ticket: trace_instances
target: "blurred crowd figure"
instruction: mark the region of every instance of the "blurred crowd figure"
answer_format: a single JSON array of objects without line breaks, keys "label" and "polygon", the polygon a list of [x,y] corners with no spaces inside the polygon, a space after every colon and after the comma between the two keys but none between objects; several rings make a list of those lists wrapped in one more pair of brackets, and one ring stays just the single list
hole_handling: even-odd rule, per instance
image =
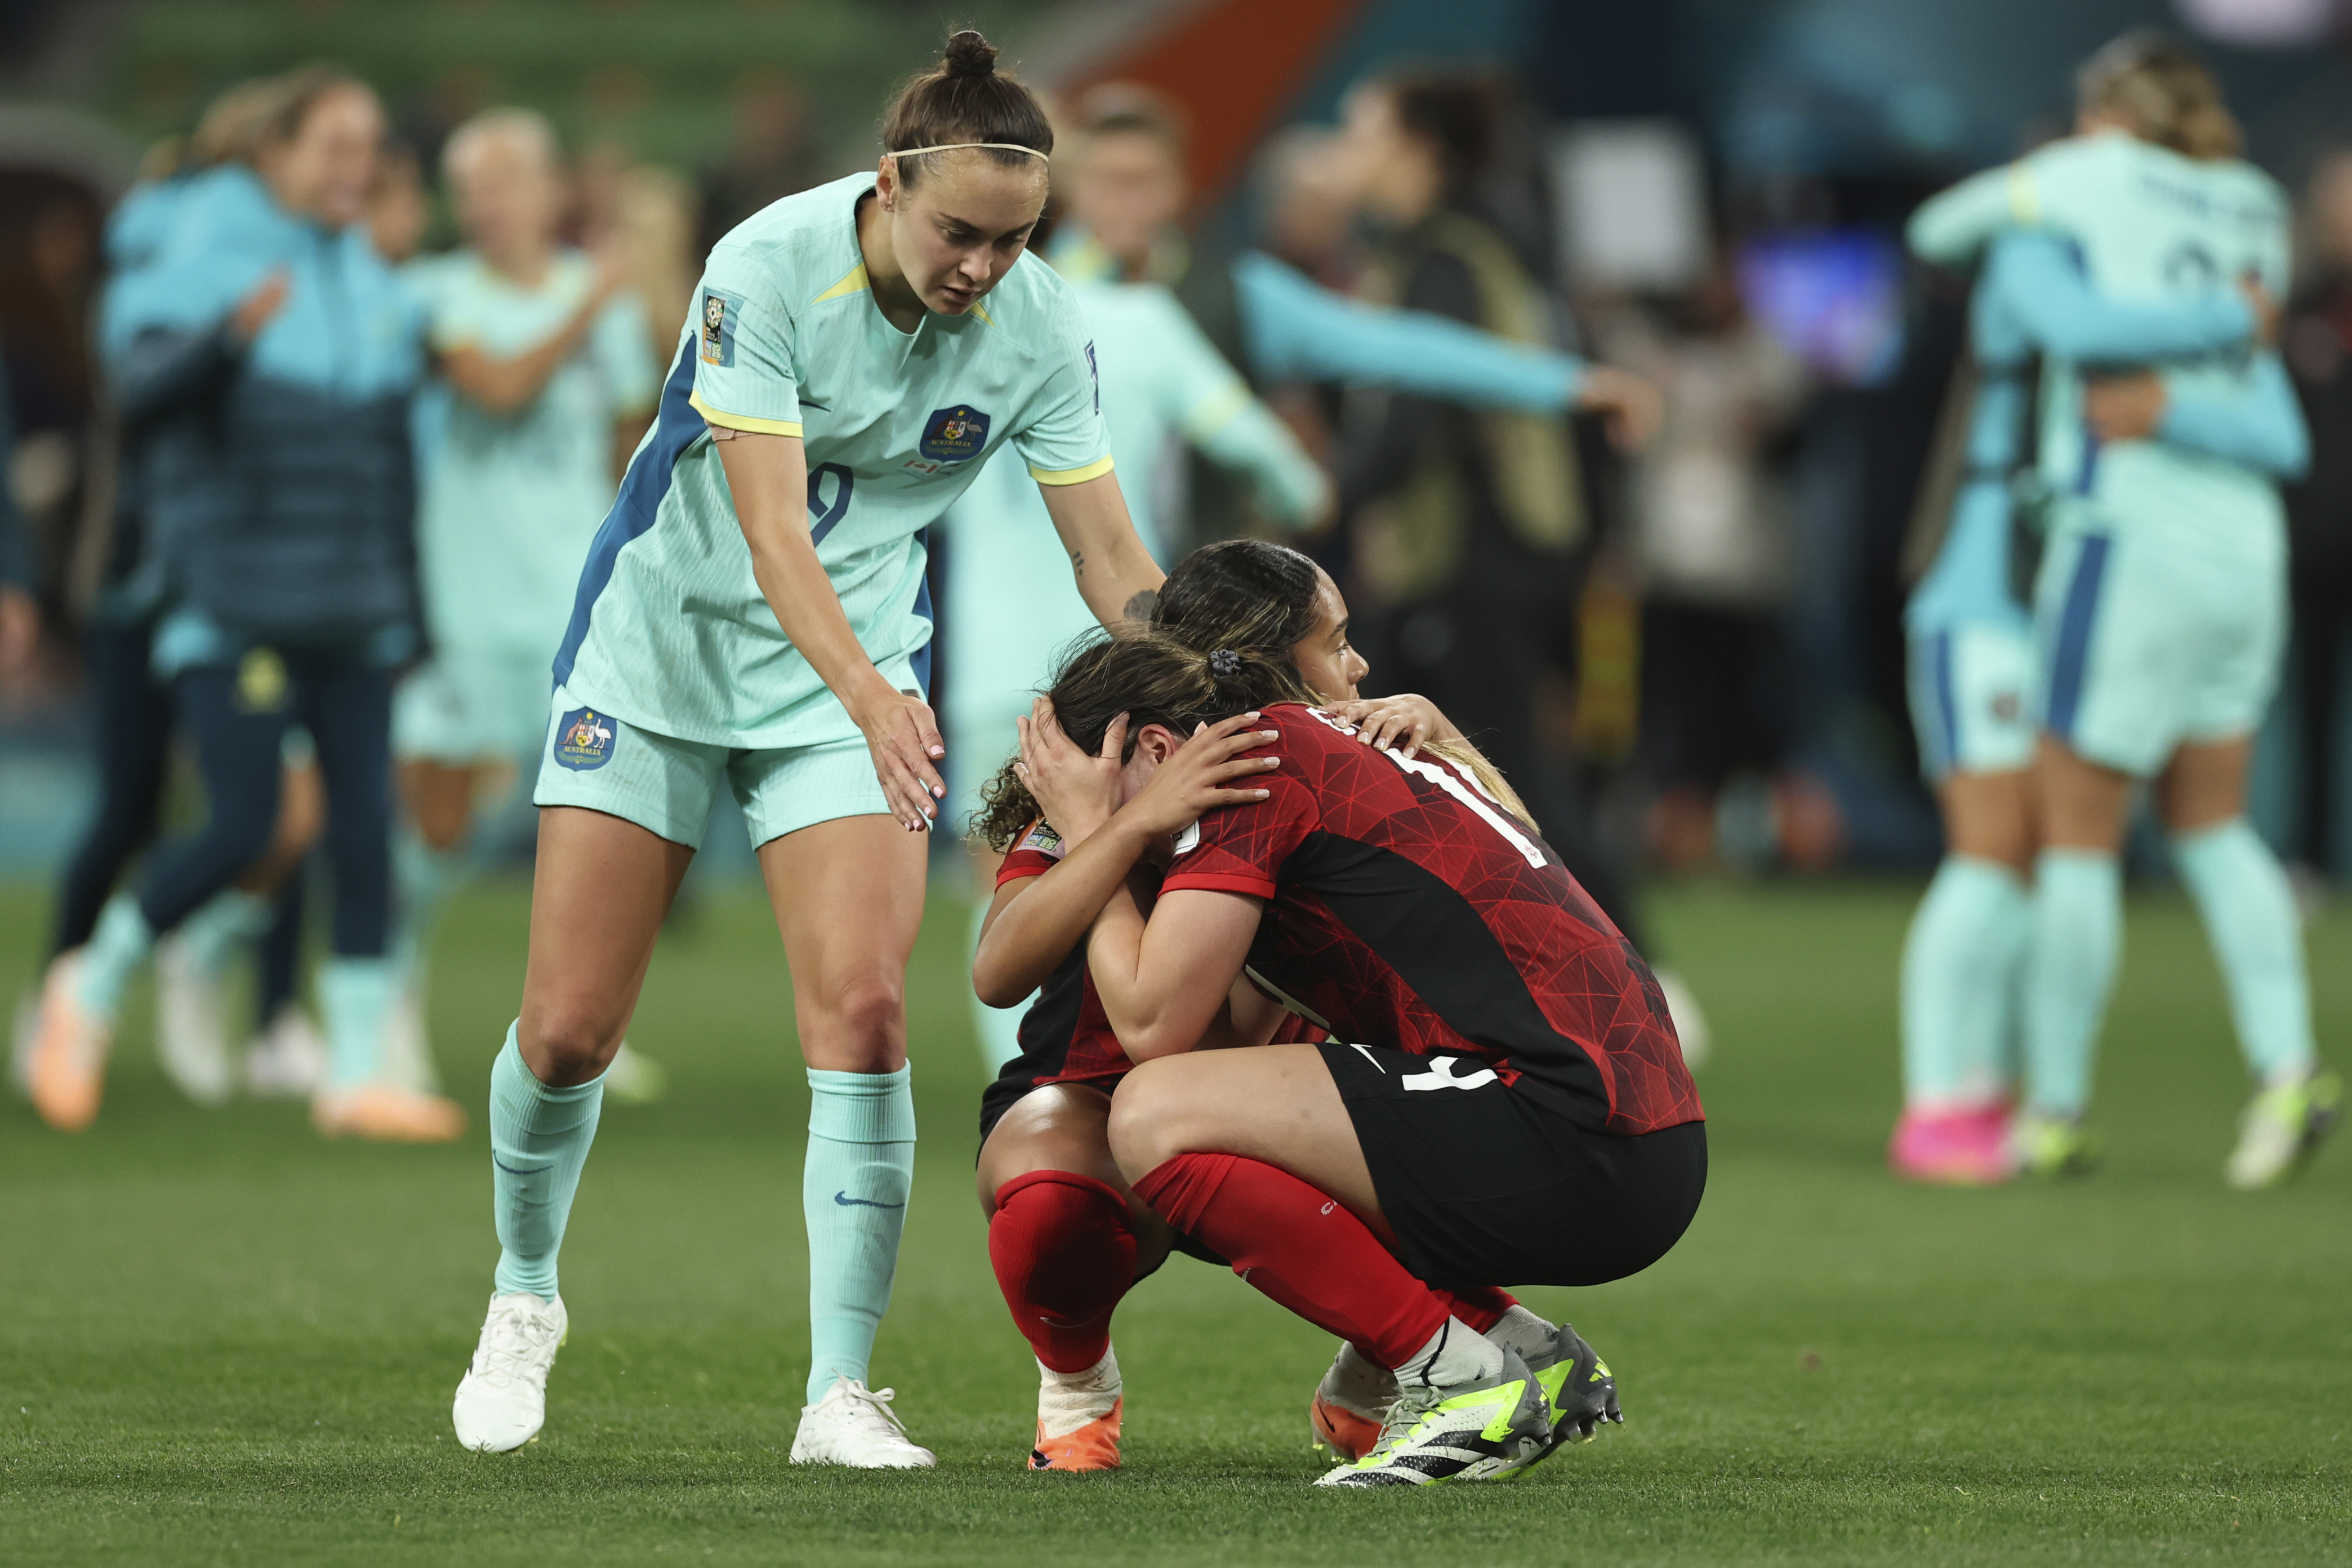
[{"label": "blurred crowd figure", "polygon": [[[530,294],[492,303],[486,331],[453,337],[451,268],[424,251],[443,222],[425,150],[395,136],[366,84],[317,66],[232,86],[187,136],[159,143],[107,218],[100,266],[98,203],[63,180],[7,191],[0,335],[9,367],[0,412],[16,461],[0,519],[0,688],[29,699],[63,679],[75,644],[94,734],[98,798],[61,879],[42,981],[17,1009],[11,1076],[53,1125],[85,1126],[98,1112],[111,1040],[130,979],[152,963],[162,1065],[190,1099],[214,1104],[236,1091],[308,1098],[322,1133],[404,1141],[454,1137],[465,1117],[438,1093],[422,1025],[416,936],[453,870],[412,852],[440,877],[393,876],[394,696],[411,710],[436,689],[417,659],[455,641],[432,613],[457,542],[511,526],[428,528],[449,406],[482,411],[475,451],[505,451],[570,533],[531,582],[492,571],[490,591],[558,616],[682,322],[696,267],[694,190],[677,174],[604,157],[573,178],[543,121],[506,110],[540,132],[529,166],[476,178],[457,226],[532,286],[587,291],[602,360],[590,362],[569,300],[534,330]],[[495,801],[499,768],[436,789],[428,753],[406,775],[446,860],[478,800]],[[329,951],[315,976],[323,1029],[299,995],[308,860],[321,843],[332,877]],[[586,489],[555,472],[581,398],[609,394],[623,424],[588,442]],[[227,975],[248,947],[259,959],[253,1027],[236,1030],[225,1003]],[[174,777],[190,775],[204,802],[193,830],[164,836]],[[597,263],[557,245],[567,231],[595,248]],[[636,1087],[657,1093],[658,1077],[640,1060]],[[505,340],[552,329],[552,344]]]},{"label": "blurred crowd figure", "polygon": [[2347,743],[2346,701],[2352,686],[2344,677],[2352,633],[2352,150],[2324,159],[2310,181],[2302,218],[2302,272],[2280,343],[2311,430],[2310,473],[2287,489],[2294,634],[2295,719],[2301,763],[2294,848],[2305,875],[2332,879],[2352,860],[2352,843],[2346,839],[2341,806],[2347,778],[2341,763]]}]

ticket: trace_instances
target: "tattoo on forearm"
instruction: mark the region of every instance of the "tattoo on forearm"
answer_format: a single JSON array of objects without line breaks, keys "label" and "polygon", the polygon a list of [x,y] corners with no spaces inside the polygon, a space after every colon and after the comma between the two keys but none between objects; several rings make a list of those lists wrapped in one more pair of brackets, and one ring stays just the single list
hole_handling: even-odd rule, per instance
[{"label": "tattoo on forearm", "polygon": [[1132,595],[1124,607],[1124,615],[1128,619],[1139,622],[1149,622],[1155,614],[1160,596],[1157,590],[1142,590]]},{"label": "tattoo on forearm", "polygon": [[1075,576],[1082,578],[1085,567],[1083,552],[1075,551],[1070,553]]}]

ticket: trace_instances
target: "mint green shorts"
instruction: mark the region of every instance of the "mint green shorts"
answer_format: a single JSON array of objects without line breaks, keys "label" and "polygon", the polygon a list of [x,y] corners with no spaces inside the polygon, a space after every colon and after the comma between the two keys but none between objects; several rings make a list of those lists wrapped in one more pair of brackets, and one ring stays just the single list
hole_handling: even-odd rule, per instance
[{"label": "mint green shorts", "polygon": [[755,847],[802,828],[838,818],[890,812],[862,737],[806,746],[761,750],[735,750],[660,735],[579,703],[561,686],[554,692],[533,799],[535,805],[586,807],[632,822],[665,839],[698,849],[721,778],[734,792]]},{"label": "mint green shorts", "polygon": [[1956,773],[1991,773],[2024,769],[2032,760],[2036,738],[2030,703],[2035,670],[2032,635],[2023,625],[1964,622],[1912,639],[1908,669],[1910,698],[1923,773],[1932,784]]},{"label": "mint green shorts", "polygon": [[443,649],[410,673],[394,692],[394,753],[396,758],[464,764],[493,760],[520,762],[542,747],[549,716],[550,661],[544,654],[508,657],[454,653]]},{"label": "mint green shorts", "polygon": [[2277,685],[2288,623],[2284,556],[2191,549],[2126,530],[2063,531],[2050,542],[2036,584],[2037,711],[2042,728],[2085,759],[2141,778],[2159,772],[2180,744],[2233,740],[2259,730]]}]

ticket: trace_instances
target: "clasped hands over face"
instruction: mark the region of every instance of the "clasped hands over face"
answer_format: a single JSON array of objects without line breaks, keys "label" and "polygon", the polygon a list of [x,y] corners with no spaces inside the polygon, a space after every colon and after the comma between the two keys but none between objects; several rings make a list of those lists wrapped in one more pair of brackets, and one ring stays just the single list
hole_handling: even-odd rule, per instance
[{"label": "clasped hands over face", "polygon": [[1252,729],[1261,716],[1255,710],[1202,727],[1158,765],[1143,788],[1122,805],[1129,716],[1120,714],[1107,728],[1101,748],[1091,755],[1078,748],[1061,728],[1049,698],[1035,700],[1031,715],[1018,720],[1021,758],[1014,767],[1046,819],[1072,847],[1120,813],[1151,840],[1173,837],[1211,809],[1265,800],[1266,789],[1227,786],[1279,767],[1279,759],[1242,756],[1277,739],[1277,731]]}]

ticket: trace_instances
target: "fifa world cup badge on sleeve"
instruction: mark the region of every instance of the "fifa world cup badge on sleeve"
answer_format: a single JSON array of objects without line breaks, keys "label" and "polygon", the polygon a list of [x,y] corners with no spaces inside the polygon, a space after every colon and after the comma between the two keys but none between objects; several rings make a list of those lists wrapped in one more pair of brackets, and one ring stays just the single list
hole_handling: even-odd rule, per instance
[{"label": "fifa world cup badge on sleeve", "polygon": [[564,713],[560,720],[553,754],[558,764],[573,771],[590,771],[603,767],[611,758],[615,734],[611,719],[585,707]]},{"label": "fifa world cup badge on sleeve", "polygon": [[705,290],[702,299],[699,356],[703,363],[721,367],[732,367],[733,362],[735,320],[740,312],[739,303],[715,291]]},{"label": "fifa world cup badge on sleeve", "polygon": [[926,421],[919,445],[919,454],[924,458],[940,462],[961,462],[979,456],[986,445],[991,416],[963,405],[934,411]]}]

